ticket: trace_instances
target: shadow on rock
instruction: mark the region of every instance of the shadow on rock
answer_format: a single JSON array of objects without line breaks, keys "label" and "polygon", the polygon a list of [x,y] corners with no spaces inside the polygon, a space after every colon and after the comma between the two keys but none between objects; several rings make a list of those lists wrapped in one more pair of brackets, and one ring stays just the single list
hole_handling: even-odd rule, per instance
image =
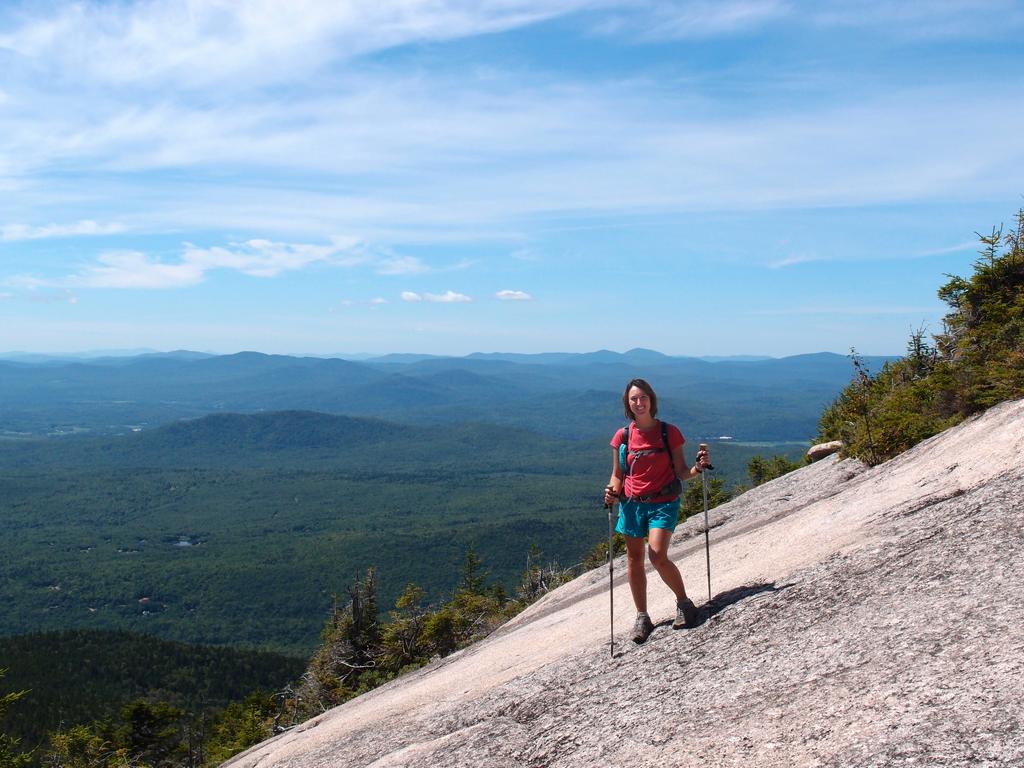
[{"label": "shadow on rock", "polygon": [[699,626],[728,607],[746,599],[767,593],[777,593],[789,588],[793,584],[785,584],[778,586],[773,582],[766,582],[743,585],[715,595],[711,601],[702,606],[698,613],[697,626]]},{"label": "shadow on rock", "polygon": [[[700,626],[713,616],[730,606],[748,598],[767,593],[777,593],[794,585],[786,584],[779,586],[773,583],[758,583],[745,585],[731,589],[714,596],[712,600],[699,608],[697,612],[696,624],[684,629],[693,629]],[[672,626],[673,621],[670,617],[655,624],[655,629]]]}]

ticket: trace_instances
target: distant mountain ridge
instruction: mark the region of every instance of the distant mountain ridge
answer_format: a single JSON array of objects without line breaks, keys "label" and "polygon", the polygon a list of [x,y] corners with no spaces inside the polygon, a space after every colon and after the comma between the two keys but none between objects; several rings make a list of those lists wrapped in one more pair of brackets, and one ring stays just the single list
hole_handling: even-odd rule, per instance
[{"label": "distant mountain ridge", "polygon": [[[779,359],[768,355],[726,355],[722,356],[670,355],[644,348],[634,348],[623,353],[603,349],[587,353],[562,352],[530,353],[477,352],[466,355],[451,355],[420,353],[352,354],[339,353],[327,354],[286,353],[279,356],[302,358],[325,359],[339,359],[362,362],[408,363],[431,359],[502,359],[520,362],[533,361],[546,363],[570,361],[579,358],[613,360],[617,358],[652,356],[676,359],[697,359],[712,362]],[[182,349],[163,352],[152,349],[126,349],[122,350],[95,350],[76,353],[38,353],[23,351],[0,352],[0,361],[39,362],[109,361],[137,357],[167,357],[183,359],[197,359],[246,353],[234,353],[220,354]]]},{"label": "distant mountain ridge", "polygon": [[[726,434],[753,440],[805,439],[813,435],[819,413],[850,379],[851,367],[845,356],[823,353],[759,360],[726,360],[718,362],[664,355],[653,350],[635,349],[622,354],[605,350],[585,354],[551,353],[536,355],[480,354],[463,357],[392,356],[361,361],[242,352],[231,355],[212,356],[181,351],[169,354],[90,360],[31,362],[0,361],[0,435],[69,433],[82,430],[117,433],[222,411],[306,410],[424,424],[485,421],[567,437],[601,436],[621,423],[616,404],[626,381],[640,375],[657,388],[666,415],[697,437]],[[891,358],[867,356],[865,363],[875,370]],[[590,392],[601,394],[592,400],[580,395]]]}]

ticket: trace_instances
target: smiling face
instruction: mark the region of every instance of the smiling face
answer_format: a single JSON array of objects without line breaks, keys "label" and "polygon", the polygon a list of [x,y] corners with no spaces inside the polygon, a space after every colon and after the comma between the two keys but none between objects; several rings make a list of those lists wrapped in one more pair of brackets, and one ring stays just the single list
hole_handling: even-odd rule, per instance
[{"label": "smiling face", "polygon": [[628,398],[629,406],[634,418],[641,419],[649,413],[651,404],[651,397],[644,391],[636,386],[631,386],[628,392]]},{"label": "smiling face", "polygon": [[649,418],[653,419],[657,413],[657,397],[649,384],[642,379],[632,379],[623,394],[624,415],[628,419],[636,419],[645,420]]}]

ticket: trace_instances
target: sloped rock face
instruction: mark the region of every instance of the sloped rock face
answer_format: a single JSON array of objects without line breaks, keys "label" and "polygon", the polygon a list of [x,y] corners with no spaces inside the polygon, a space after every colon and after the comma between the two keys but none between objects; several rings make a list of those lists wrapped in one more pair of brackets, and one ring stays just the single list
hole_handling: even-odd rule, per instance
[{"label": "sloped rock face", "polygon": [[[752,491],[712,512],[712,599],[703,606],[703,622],[694,629],[673,631],[668,623],[671,595],[650,579],[652,603],[663,607],[662,623],[643,647],[625,641],[632,618],[622,561],[616,563],[617,654],[609,657],[607,569],[593,572],[554,592],[485,642],[349,703],[230,762],[234,766],[460,766],[629,766],[1024,766],[1024,402],[1005,404],[873,470],[853,461],[824,460]],[[672,549],[693,597],[706,590],[702,520],[682,525]]]}]

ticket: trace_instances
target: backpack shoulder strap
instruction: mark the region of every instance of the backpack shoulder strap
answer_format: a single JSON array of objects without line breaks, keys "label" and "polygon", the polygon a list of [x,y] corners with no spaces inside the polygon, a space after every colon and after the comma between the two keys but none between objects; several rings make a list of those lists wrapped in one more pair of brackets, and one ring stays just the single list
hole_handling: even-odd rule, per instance
[{"label": "backpack shoulder strap", "polygon": [[670,446],[668,434],[668,423],[664,421],[661,421],[661,432],[664,449],[668,455],[669,460],[672,467],[674,476],[678,478],[678,473],[675,466],[672,450]]},{"label": "backpack shoulder strap", "polygon": [[627,424],[623,429],[623,439],[619,449],[620,465],[625,476],[630,474],[630,463],[628,459],[629,451],[629,446],[630,424]]}]

